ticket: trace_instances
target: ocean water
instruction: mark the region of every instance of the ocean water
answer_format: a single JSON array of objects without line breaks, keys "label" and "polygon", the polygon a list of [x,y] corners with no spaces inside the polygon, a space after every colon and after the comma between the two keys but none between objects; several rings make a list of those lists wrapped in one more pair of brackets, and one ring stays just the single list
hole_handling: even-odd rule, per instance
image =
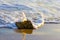
[{"label": "ocean water", "polygon": [[[35,28],[39,26],[39,24],[45,23],[44,22],[42,15],[39,13],[33,13],[32,11],[32,14],[29,10],[29,12],[25,10],[23,11],[24,10],[20,11],[8,11],[11,9],[8,10],[1,10],[0,13],[0,29],[1,27],[5,27],[10,28],[8,27],[12,28],[16,28],[18,27],[14,24],[17,22],[23,22],[23,20],[26,20],[24,19],[29,20],[30,20],[33,25],[34,27],[35,25]],[[3,6],[2,6],[2,7],[6,8]],[[23,8],[24,8],[24,7],[23,6]]]},{"label": "ocean water", "polygon": [[[23,37],[24,35],[21,33],[20,29],[19,32],[16,32],[16,30],[13,29],[9,29],[9,28],[2,28],[2,27],[7,26],[7,27],[16,28],[16,26],[14,22],[16,22],[17,20],[19,21],[21,21],[19,16],[19,20],[16,17],[19,15],[13,14],[13,13],[17,13],[18,14],[19,12],[23,10],[26,10],[27,12],[32,12],[33,10],[36,10],[33,12],[37,11],[41,13],[44,14],[44,18],[46,18],[47,19],[48,18],[49,19],[49,18],[53,18],[53,20],[56,20],[54,18],[56,18],[60,20],[60,0],[39,0],[37,1],[38,0],[32,1],[32,0],[29,1],[29,0],[27,0],[25,1],[25,0],[19,0],[18,2],[17,0],[7,0],[5,1],[5,0],[0,0],[0,9],[1,11],[0,11],[0,26],[1,28],[0,28],[0,40],[23,40],[24,39],[25,40],[26,39],[26,40],[60,40],[60,24],[46,24],[40,28],[36,30],[33,30],[30,32],[30,30],[27,31],[28,34],[25,35],[25,38]],[[25,32],[22,29],[23,33]],[[12,11],[14,12],[12,13]],[[15,11],[18,11],[18,12]],[[7,24],[7,25],[4,25]],[[9,11],[7,12],[7,11]],[[5,17],[7,17],[5,18]],[[8,19],[8,18],[10,18]],[[11,23],[13,23],[11,24]],[[18,4],[18,5],[17,5]],[[31,11],[32,10],[32,11]],[[29,32],[28,31],[29,31]]]},{"label": "ocean water", "polygon": [[[20,16],[19,14],[21,13],[19,12],[24,10],[28,12],[26,13],[30,12],[29,13],[33,12],[31,13],[36,13],[37,12],[38,13],[39,12],[43,14],[44,15],[44,19],[47,19],[44,21],[54,21],[55,23],[56,20],[60,20],[60,4],[59,6],[60,0],[33,0],[35,1],[29,0],[25,0],[27,1],[21,0],[17,1],[15,0],[11,0],[7,1],[9,0],[3,1],[5,0],[0,0],[0,11],[1,9],[0,14],[0,22],[1,26],[7,24],[5,23],[9,24],[7,23],[12,23],[17,21],[21,21]],[[34,16],[33,14],[32,16]],[[18,12],[17,13],[17,11],[18,11]],[[13,14],[14,13],[16,14]],[[12,26],[12,25],[11,24],[11,26]]]},{"label": "ocean water", "polygon": [[[29,34],[30,33],[26,34],[26,35],[24,39],[25,40],[60,40],[60,24],[46,24],[40,28],[36,30],[34,30]],[[16,30],[4,28],[0,28],[0,40],[22,40],[23,38],[23,33],[22,35],[21,30],[20,32],[16,32]],[[30,32],[29,29],[28,31]]]}]

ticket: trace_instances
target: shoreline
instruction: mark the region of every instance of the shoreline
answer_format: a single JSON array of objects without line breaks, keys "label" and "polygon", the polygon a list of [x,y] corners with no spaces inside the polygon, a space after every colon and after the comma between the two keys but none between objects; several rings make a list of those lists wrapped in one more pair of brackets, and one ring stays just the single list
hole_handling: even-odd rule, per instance
[{"label": "shoreline", "polygon": [[46,24],[60,24],[60,22],[43,22]]}]

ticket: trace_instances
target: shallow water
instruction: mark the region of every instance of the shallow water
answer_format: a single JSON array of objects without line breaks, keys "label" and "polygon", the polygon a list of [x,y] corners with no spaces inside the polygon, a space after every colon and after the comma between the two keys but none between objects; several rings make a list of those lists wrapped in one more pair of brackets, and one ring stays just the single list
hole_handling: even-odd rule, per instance
[{"label": "shallow water", "polygon": [[[24,37],[23,36],[24,36],[22,33],[25,33],[26,34],[25,36],[25,39],[24,40],[60,40],[60,24],[45,24],[44,26],[36,30],[29,30],[27,29],[27,31],[24,31],[24,30],[13,30],[14,29],[0,28],[0,40],[23,40]],[[27,34],[26,33],[27,33]]]}]

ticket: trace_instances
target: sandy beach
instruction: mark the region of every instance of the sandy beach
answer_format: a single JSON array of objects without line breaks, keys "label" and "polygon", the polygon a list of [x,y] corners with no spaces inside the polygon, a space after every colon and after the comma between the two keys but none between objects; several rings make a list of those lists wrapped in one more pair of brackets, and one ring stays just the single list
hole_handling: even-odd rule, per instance
[{"label": "sandy beach", "polygon": [[[45,24],[44,26],[36,30],[33,30],[32,34],[26,34],[26,40],[60,40],[60,24]],[[0,40],[22,40],[23,37],[21,33],[17,33],[15,30],[11,29],[4,28],[0,28]]]}]

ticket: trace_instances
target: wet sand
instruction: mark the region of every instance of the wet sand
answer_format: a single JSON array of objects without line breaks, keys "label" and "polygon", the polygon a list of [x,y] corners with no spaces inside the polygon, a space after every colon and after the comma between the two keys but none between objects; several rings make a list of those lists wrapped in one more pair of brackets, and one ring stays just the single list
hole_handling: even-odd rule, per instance
[{"label": "wet sand", "polygon": [[[44,26],[36,30],[34,30],[29,34],[30,33],[26,34],[26,35],[25,39],[26,38],[25,40],[60,40],[60,24],[45,24]],[[23,36],[23,34],[15,31],[16,30],[4,28],[0,28],[0,40],[22,40]]]}]

